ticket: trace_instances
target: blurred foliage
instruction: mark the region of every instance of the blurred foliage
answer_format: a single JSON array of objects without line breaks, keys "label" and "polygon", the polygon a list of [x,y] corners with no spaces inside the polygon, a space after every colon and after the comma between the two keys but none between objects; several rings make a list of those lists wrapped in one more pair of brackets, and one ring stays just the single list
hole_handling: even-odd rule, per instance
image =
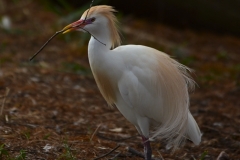
[{"label": "blurred foliage", "polygon": [[11,62],[12,60],[10,56],[6,57],[8,56],[3,56],[5,57],[1,57],[0,60],[0,65],[6,63],[7,62]]},{"label": "blurred foliage", "polygon": [[69,160],[76,160],[76,158],[73,153],[71,148],[68,144],[66,140],[63,145],[64,147],[64,153],[59,157],[58,158],[58,159]]},{"label": "blurred foliage", "polygon": [[[103,4],[112,5],[118,10],[126,14],[134,15],[139,18],[145,18],[154,22],[159,22],[163,23],[179,28],[179,27],[186,28],[192,28],[204,30],[210,30],[214,32],[225,33],[229,33],[240,36],[240,11],[239,9],[240,5],[240,1],[236,0],[214,0],[210,1],[206,0],[197,0],[193,1],[189,0],[182,1],[174,0],[167,0],[155,1],[157,0],[140,1],[134,0],[128,1],[126,6],[126,1],[114,0],[115,1],[105,0],[95,0],[93,5]],[[42,0],[37,2],[43,6],[47,9],[61,16],[65,16],[67,22],[75,19],[79,17],[87,8],[88,10],[91,0],[83,0],[79,1],[73,0]],[[7,10],[7,6],[2,4],[2,0],[0,0],[0,14],[2,10]],[[17,0],[11,0],[12,3],[23,3],[23,1]]]},{"label": "blurred foliage", "polygon": [[228,57],[228,53],[225,51],[224,50],[220,51],[217,55],[217,58],[220,60],[226,60]]},{"label": "blurred foliage", "polygon": [[47,9],[56,13],[61,14],[62,14],[64,9],[65,13],[67,10],[68,12],[71,11],[73,9],[71,5],[65,0],[58,0],[52,1],[44,0],[39,2],[42,3],[46,9]]},{"label": "blurred foliage", "polygon": [[[210,1],[206,0],[197,0],[193,1],[189,0],[184,1],[172,0],[167,0],[155,1],[157,0],[140,1],[134,0],[128,1],[126,6],[126,1],[114,0],[116,1],[102,0],[95,0],[93,5],[101,4],[105,4],[113,6],[126,14],[136,15],[139,19],[143,17],[151,21],[165,23],[177,27],[185,27],[187,28],[192,27],[198,29],[211,30],[215,32],[226,33],[232,33],[240,35],[240,11],[239,9],[240,5],[240,1],[234,0],[224,1],[226,0],[214,0]],[[89,7],[91,0],[84,0],[80,1],[70,0],[69,1],[65,0],[42,0],[41,3],[47,8],[61,15],[71,12],[71,14],[67,16],[72,17],[79,16],[85,10]]]},{"label": "blurred foliage", "polygon": [[141,1],[133,0],[126,2],[117,0],[109,2],[109,4],[117,7],[117,8],[125,13],[132,14],[136,15],[139,18],[143,17],[154,22],[159,22],[163,23],[179,28],[192,28],[204,30],[210,30],[214,32],[223,33],[229,33],[236,34],[240,36],[240,9],[240,0],[210,0],[187,0],[183,1],[175,0],[163,0],[159,1],[155,0]]},{"label": "blurred foliage", "polygon": [[200,160],[204,160],[206,157],[208,153],[208,151],[204,151],[201,155]]},{"label": "blurred foliage", "polygon": [[16,160],[25,160],[26,158],[26,151],[24,150],[20,150],[20,154],[15,158],[13,159]]},{"label": "blurred foliage", "polygon": [[20,150],[19,154],[15,157],[12,157],[9,153],[5,148],[5,144],[1,144],[0,147],[0,159],[13,160],[25,160],[26,158],[26,151],[24,150]]},{"label": "blurred foliage", "polygon": [[49,133],[43,136],[43,140],[46,140],[52,135]]},{"label": "blurred foliage", "polygon": [[0,147],[0,157],[2,160],[3,156],[8,156],[9,152],[8,154],[8,151],[4,148],[5,144],[1,144]]},{"label": "blurred foliage", "polygon": [[87,75],[91,73],[91,70],[90,69],[83,66],[77,63],[71,62],[66,62],[62,63],[62,71],[67,72],[80,74]]},{"label": "blurred foliage", "polygon": [[[85,10],[89,8],[91,1],[80,1],[80,3],[79,3],[76,1],[58,0],[43,0],[39,2],[45,7],[45,8],[58,14],[61,15],[71,12],[68,16],[72,18],[74,17],[75,18],[82,14]],[[105,3],[103,2],[107,0],[95,0],[94,3],[94,5],[97,5],[101,3]]]},{"label": "blurred foliage", "polygon": [[1,42],[0,45],[0,51],[4,51],[7,46],[7,43],[5,42]]}]

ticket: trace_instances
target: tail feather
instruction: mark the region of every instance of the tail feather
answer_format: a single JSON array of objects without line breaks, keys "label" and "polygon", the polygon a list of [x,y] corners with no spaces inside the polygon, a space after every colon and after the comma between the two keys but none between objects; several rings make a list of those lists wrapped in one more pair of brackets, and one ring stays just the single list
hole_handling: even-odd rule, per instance
[{"label": "tail feather", "polygon": [[202,135],[198,126],[195,120],[190,112],[188,114],[188,125],[187,134],[189,139],[196,145],[198,145],[201,141],[201,137]]}]

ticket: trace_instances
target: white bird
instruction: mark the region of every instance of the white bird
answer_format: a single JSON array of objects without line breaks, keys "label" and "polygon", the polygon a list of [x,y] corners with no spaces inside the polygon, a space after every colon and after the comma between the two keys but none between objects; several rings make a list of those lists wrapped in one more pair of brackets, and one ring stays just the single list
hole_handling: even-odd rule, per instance
[{"label": "white bird", "polygon": [[[115,10],[112,6],[101,5],[92,7],[84,12],[80,19],[64,28],[65,33],[74,30],[88,32],[92,35],[88,45],[88,55],[91,69],[98,87],[102,95],[109,105],[115,105],[125,118],[133,124],[142,137],[144,147],[145,159],[150,160],[152,155],[149,138],[159,137],[164,140],[175,149],[187,138],[191,140],[194,144],[198,145],[201,140],[201,132],[195,120],[189,110],[189,95],[188,90],[194,88],[195,83],[188,74],[189,68],[179,63],[168,55],[155,49],[146,46],[138,45],[125,45],[114,48],[116,46],[120,45],[121,42],[117,25],[118,21],[114,15]],[[152,128],[154,132],[150,132]]]}]

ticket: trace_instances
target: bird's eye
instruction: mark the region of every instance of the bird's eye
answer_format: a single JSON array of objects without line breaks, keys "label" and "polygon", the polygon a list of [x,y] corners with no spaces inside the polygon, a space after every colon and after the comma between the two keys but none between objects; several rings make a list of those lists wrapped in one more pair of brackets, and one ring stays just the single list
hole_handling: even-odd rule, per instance
[{"label": "bird's eye", "polygon": [[91,22],[93,22],[97,19],[94,17],[92,19],[91,17]]}]

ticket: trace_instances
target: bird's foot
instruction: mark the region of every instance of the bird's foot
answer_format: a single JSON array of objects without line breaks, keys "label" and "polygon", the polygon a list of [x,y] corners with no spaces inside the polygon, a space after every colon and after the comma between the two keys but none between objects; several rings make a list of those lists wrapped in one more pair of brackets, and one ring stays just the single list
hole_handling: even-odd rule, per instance
[{"label": "bird's foot", "polygon": [[142,138],[144,146],[144,150],[145,160],[152,160],[152,149],[151,148],[149,139],[143,136],[142,137]]}]

